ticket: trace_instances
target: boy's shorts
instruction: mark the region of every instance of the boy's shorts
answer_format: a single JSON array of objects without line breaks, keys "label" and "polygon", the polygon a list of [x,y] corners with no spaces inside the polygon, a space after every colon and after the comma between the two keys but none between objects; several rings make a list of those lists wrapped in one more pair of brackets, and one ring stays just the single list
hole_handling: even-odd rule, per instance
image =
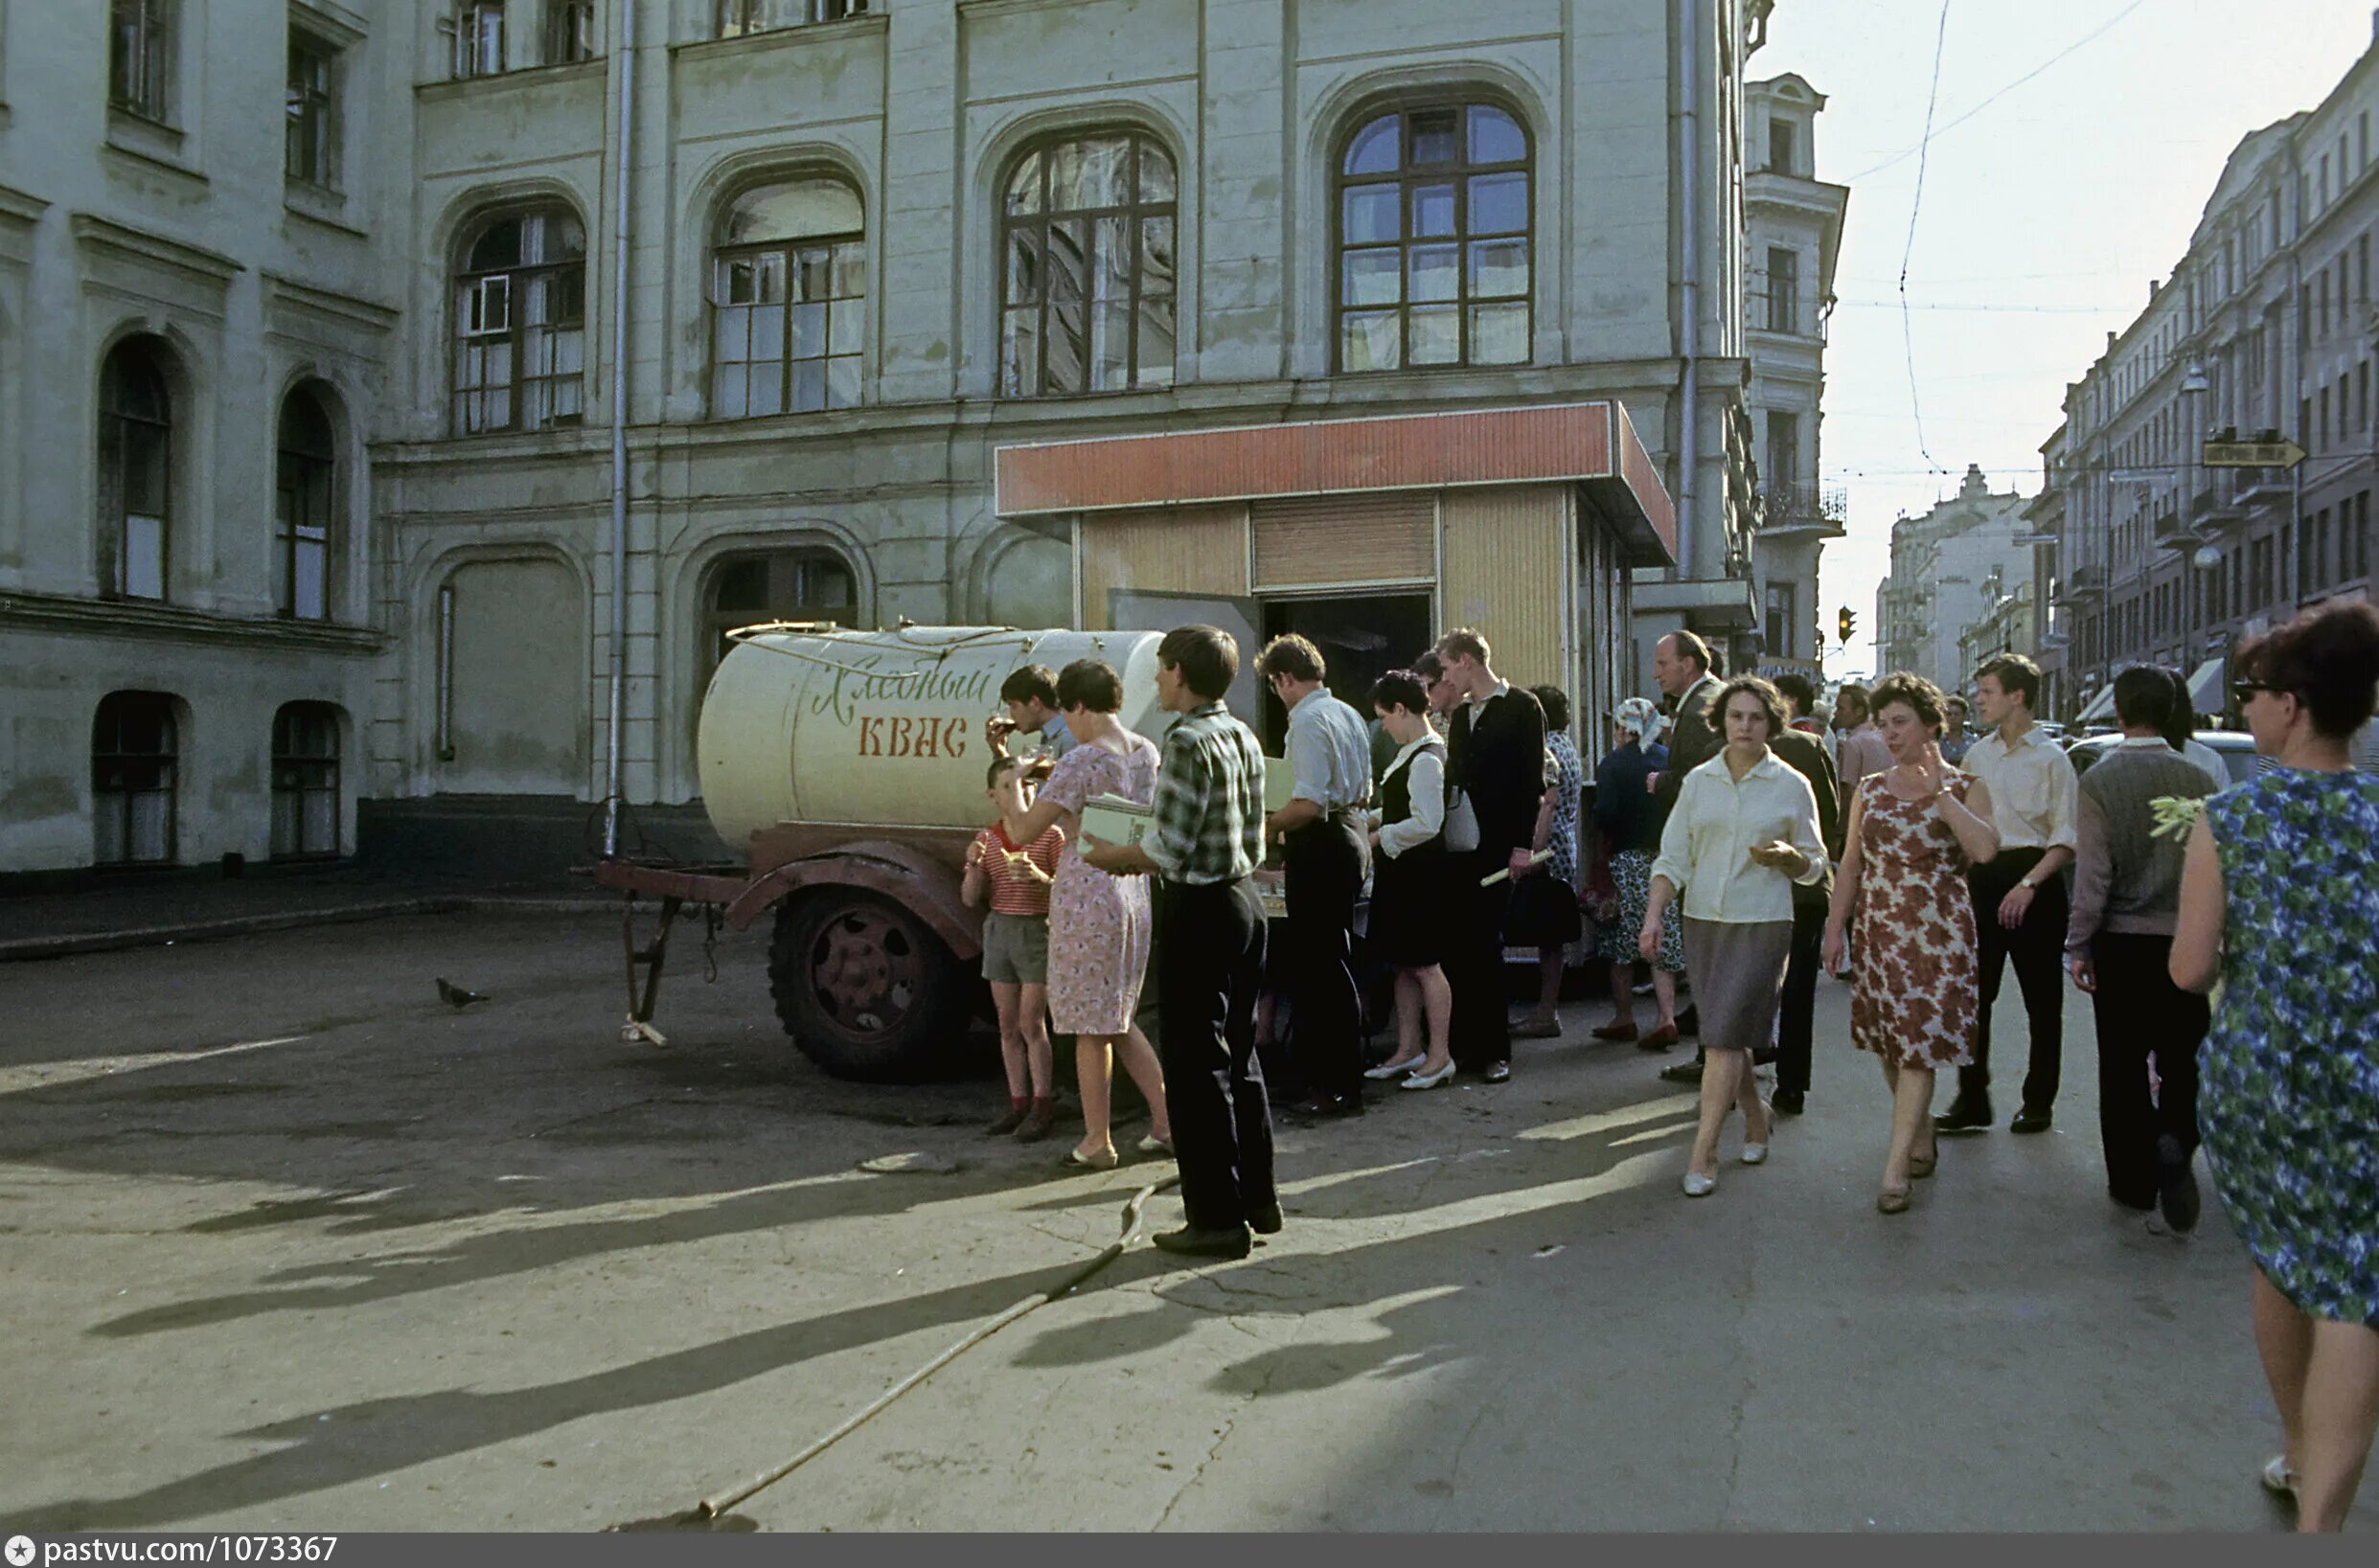
[{"label": "boy's shorts", "polygon": [[985,981],[995,984],[1045,985],[1048,957],[1048,922],[1045,917],[1018,916],[993,912],[986,915],[983,932],[982,970]]}]

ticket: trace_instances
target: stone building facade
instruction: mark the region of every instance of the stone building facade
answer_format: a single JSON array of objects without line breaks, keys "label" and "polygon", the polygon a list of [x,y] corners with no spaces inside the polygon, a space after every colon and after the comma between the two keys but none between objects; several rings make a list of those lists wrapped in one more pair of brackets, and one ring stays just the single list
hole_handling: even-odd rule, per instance
[{"label": "stone building facade", "polygon": [[[0,6],[0,871],[352,852],[361,835],[416,854],[536,839],[573,848],[617,741],[624,797],[661,817],[695,798],[694,717],[724,627],[767,619],[1064,625],[1074,591],[1064,542],[997,514],[992,476],[999,448],[1098,435],[1610,400],[1621,404],[1673,489],[1693,492],[1677,567],[1598,585],[1592,647],[1626,647],[1748,590],[1751,446],[1741,343],[1743,78],[1770,0],[1515,0],[1489,8],[1342,0],[116,0],[58,8]],[[1681,407],[1682,224],[1699,225],[1702,398]],[[625,440],[626,577],[611,570],[613,416]],[[622,722],[606,714],[615,594],[625,621]],[[1692,125],[1698,210],[1681,211],[1681,123]],[[1674,473],[1682,419],[1700,428],[1696,485]],[[1643,623],[1642,590],[1673,600]]]},{"label": "stone building facade", "polygon": [[1918,516],[1903,516],[1892,526],[1889,574],[1878,585],[1875,626],[1879,673],[1914,672],[1954,693],[1967,689],[1972,673],[1963,647],[1970,625],[1988,621],[2033,573],[2034,554],[2025,518],[2026,498],[2016,492],[1993,492],[1979,466],[1970,466],[1957,492]]}]

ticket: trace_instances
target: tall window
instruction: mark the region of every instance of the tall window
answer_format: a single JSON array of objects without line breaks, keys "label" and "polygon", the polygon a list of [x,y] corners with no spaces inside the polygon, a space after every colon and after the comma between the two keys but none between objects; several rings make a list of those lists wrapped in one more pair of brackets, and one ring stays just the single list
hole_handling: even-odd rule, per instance
[{"label": "tall window", "polygon": [[329,564],[335,492],[335,443],[332,423],[317,395],[302,388],[290,395],[283,407],[278,433],[276,528],[273,561],[274,600],[282,616],[304,621],[329,618]]},{"label": "tall window", "polygon": [[718,35],[721,38],[739,36],[863,14],[870,10],[869,0],[718,0]]},{"label": "tall window", "polygon": [[1014,164],[1006,183],[1002,239],[1001,389],[1009,397],[1113,392],[1172,385],[1176,352],[1176,169],[1170,155],[1151,136],[1119,132],[1047,143],[1029,150]]},{"label": "tall window", "polygon": [[1768,485],[1772,506],[1796,507],[1801,499],[1796,493],[1799,484],[1799,443],[1797,415],[1792,412],[1771,410],[1766,417]]},{"label": "tall window", "polygon": [[578,218],[560,208],[540,208],[489,218],[469,232],[456,281],[452,420],[457,435],[577,424],[583,415],[584,295],[584,231]]},{"label": "tall window", "polygon": [[712,572],[704,607],[703,650],[705,676],[728,651],[727,633],[739,627],[774,621],[855,624],[858,612],[856,579],[849,566],[837,556],[823,550],[788,550],[729,557]]},{"label": "tall window", "polygon": [[102,699],[95,717],[92,743],[95,862],[103,866],[172,862],[175,856],[175,807],[178,740],[172,698],[160,693],[116,692]]},{"label": "tall window", "polygon": [[1441,365],[1526,363],[1531,352],[1531,148],[1520,122],[1500,107],[1475,103],[1401,109],[1373,118],[1355,131],[1341,156],[1338,186],[1338,367],[1347,373]]},{"label": "tall window", "polygon": [[854,406],[858,400],[864,323],[865,247],[860,199],[848,186],[831,179],[804,179],[757,187],[734,199],[721,221],[713,264],[713,377],[711,412],[719,420]]},{"label": "tall window", "polygon": [[130,338],[115,347],[102,370],[99,464],[101,583],[103,594],[117,597],[161,600],[166,596],[172,486],[172,407],[161,344],[150,338]]},{"label": "tall window", "polygon": [[1767,255],[1767,327],[1771,331],[1797,332],[1799,287],[1797,252],[1787,248],[1769,248]]},{"label": "tall window", "polygon": [[291,32],[288,42],[286,96],[285,170],[287,178],[334,190],[339,184],[339,144],[335,73],[338,54],[331,46],[303,34]]},{"label": "tall window", "polygon": [[1765,656],[1781,658],[1794,656],[1794,637],[1796,616],[1796,584],[1790,582],[1770,581],[1765,588],[1766,609],[1763,629],[1764,650]]},{"label": "tall window", "polygon": [[506,68],[506,0],[463,0],[454,12],[454,77],[474,78],[502,74]]},{"label": "tall window", "polygon": [[173,17],[172,0],[110,0],[110,103],[116,107],[161,123],[168,119]]},{"label": "tall window", "polygon": [[1772,115],[1769,124],[1769,154],[1767,168],[1773,171],[1789,174],[1796,171],[1796,125],[1792,120]]},{"label": "tall window", "polygon": [[579,62],[594,58],[598,53],[595,0],[547,0],[542,59],[548,65]]},{"label": "tall window", "polygon": [[285,705],[276,714],[272,737],[271,856],[276,859],[335,857],[341,850],[340,756],[337,709],[324,702],[297,702]]}]

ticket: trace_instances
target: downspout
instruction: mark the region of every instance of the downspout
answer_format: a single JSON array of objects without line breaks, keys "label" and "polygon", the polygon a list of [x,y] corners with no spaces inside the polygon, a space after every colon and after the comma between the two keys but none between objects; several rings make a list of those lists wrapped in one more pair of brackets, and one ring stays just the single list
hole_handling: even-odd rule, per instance
[{"label": "downspout", "polygon": [[628,606],[628,390],[629,265],[632,222],[629,205],[633,122],[633,91],[638,16],[637,0],[620,0],[621,24],[616,114],[618,133],[613,207],[614,252],[612,265],[610,574],[609,681],[603,853],[607,860],[618,855],[624,792]]},{"label": "downspout", "polygon": [[1677,534],[1681,579],[1690,580],[1695,575],[1693,541],[1697,531],[1698,412],[1701,284],[1700,280],[1699,76],[1697,12],[1702,0],[1676,0],[1680,91],[1678,156],[1681,231],[1680,253],[1681,325],[1679,339],[1681,363]]}]

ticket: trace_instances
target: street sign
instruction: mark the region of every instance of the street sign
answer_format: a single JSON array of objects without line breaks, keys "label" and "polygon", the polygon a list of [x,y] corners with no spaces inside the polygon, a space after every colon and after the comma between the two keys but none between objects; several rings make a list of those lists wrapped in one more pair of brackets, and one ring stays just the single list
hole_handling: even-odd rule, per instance
[{"label": "street sign", "polygon": [[2202,463],[2208,467],[2268,467],[2294,468],[2307,456],[2305,450],[2289,439],[2276,442],[2206,442],[2202,450]]}]

